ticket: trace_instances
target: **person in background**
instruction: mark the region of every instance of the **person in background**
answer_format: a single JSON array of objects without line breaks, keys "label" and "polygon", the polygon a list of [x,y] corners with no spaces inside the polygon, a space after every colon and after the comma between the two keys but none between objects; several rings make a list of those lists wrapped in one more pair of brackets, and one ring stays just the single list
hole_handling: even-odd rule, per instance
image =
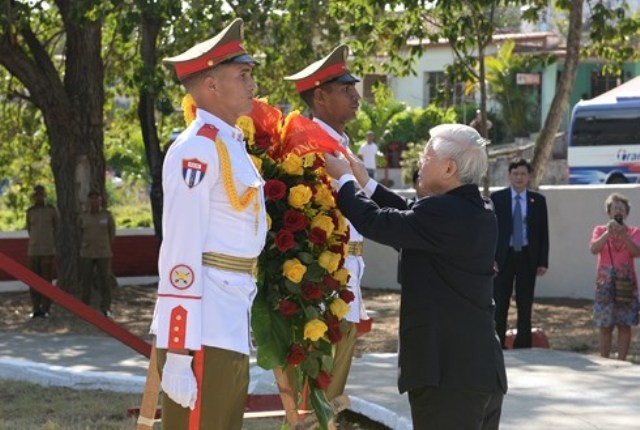
[{"label": "person in background", "polygon": [[[297,92],[309,107],[315,120],[328,135],[340,143],[343,147],[348,148],[349,138],[345,132],[345,127],[348,122],[354,119],[360,104],[360,96],[354,85],[360,81],[351,74],[347,66],[348,46],[340,45],[324,58],[313,63],[299,72],[284,79],[295,82]],[[342,395],[346,384],[351,365],[357,334],[356,323],[368,319],[364,305],[361,289],[361,282],[365,266],[363,256],[363,236],[349,223],[349,252],[344,264],[350,275],[347,285],[355,298],[349,305],[351,310],[345,318],[348,323],[346,332],[342,339],[336,344],[331,383],[326,390],[326,396],[330,402]]]},{"label": "person in background", "polygon": [[[59,215],[55,207],[45,202],[46,196],[45,188],[41,185],[35,185],[32,196],[34,203],[26,212],[26,226],[29,237],[27,254],[30,269],[36,274],[47,281],[52,283],[54,271],[54,262],[56,251],[56,238],[59,226]],[[31,318],[46,318],[49,314],[52,300],[33,289],[29,289],[32,305],[32,311]]]},{"label": "person in background", "polygon": [[151,328],[155,338],[163,399],[163,428],[170,430],[241,430],[249,383],[250,325],[251,306],[257,291],[256,280],[257,259],[265,244],[267,224],[263,179],[248,155],[242,131],[236,126],[237,117],[251,113],[256,85],[251,72],[258,63],[242,47],[243,19],[237,19],[215,36],[174,57],[163,59],[164,63],[173,66],[177,76],[196,104],[195,118],[170,147],[163,164],[163,242],[160,250],[158,296]]},{"label": "person in background", "polygon": [[532,348],[531,321],[536,277],[545,275],[548,267],[549,241],[548,220],[546,200],[543,195],[527,189],[531,167],[525,159],[518,158],[511,161],[508,168],[511,186],[492,193],[491,198],[494,204],[498,225],[498,239],[495,255],[497,274],[494,280],[494,297],[496,305],[495,319],[497,332],[504,348],[506,335],[508,311],[515,283],[515,290],[517,310],[517,334],[513,344],[513,348]]},{"label": "person in background", "polygon": [[382,244],[402,249],[401,270],[402,274],[399,343],[399,392],[408,392],[414,429],[498,429],[503,399],[507,386],[502,350],[495,332],[493,317],[493,257],[498,231],[491,202],[482,198],[478,185],[487,168],[486,141],[471,127],[460,124],[442,124],[430,130],[431,137],[421,158],[419,186],[428,196],[411,203],[369,178],[354,156],[326,156],[326,168],[331,177],[338,178],[339,190],[337,201],[339,208],[364,236]]},{"label": "person in background", "polygon": [[366,136],[366,142],[359,148],[358,153],[359,157],[363,160],[365,166],[368,173],[371,178],[375,179],[376,173],[376,158],[378,154],[379,150],[378,146],[374,140],[375,139],[375,135],[373,131],[367,131]]},{"label": "person in background", "polygon": [[88,209],[80,215],[78,222],[81,243],[80,252],[80,274],[82,286],[82,300],[87,306],[91,304],[92,291],[95,284],[100,295],[100,311],[107,317],[111,317],[112,287],[113,281],[111,270],[112,247],[115,237],[115,222],[111,213],[102,206],[102,198],[99,192],[93,190],[88,193]]},{"label": "person in background", "polygon": [[[618,330],[617,347],[618,359],[625,360],[629,350],[631,339],[631,327],[639,324],[639,311],[637,278],[635,270],[634,259],[640,256],[640,229],[634,226],[630,226],[625,223],[630,211],[630,205],[627,197],[618,193],[611,193],[605,201],[605,210],[609,219],[606,224],[596,226],[593,231],[590,244],[590,252],[597,256],[595,296],[593,318],[595,324],[599,329],[599,340],[600,356],[607,358],[611,355],[612,333],[615,326]],[[616,297],[614,276],[620,279],[625,279],[629,281],[631,289],[630,293],[626,300],[621,297]]]}]

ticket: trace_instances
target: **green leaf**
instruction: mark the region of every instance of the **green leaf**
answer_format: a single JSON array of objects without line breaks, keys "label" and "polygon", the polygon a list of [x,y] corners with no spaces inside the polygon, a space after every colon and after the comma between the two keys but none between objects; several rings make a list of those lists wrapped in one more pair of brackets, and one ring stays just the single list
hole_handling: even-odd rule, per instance
[{"label": "green leaf", "polygon": [[259,299],[255,299],[252,308],[252,327],[257,346],[257,362],[259,366],[265,369],[271,369],[284,366],[287,352],[291,341],[291,337],[286,320],[274,312],[270,310],[267,302]]},{"label": "green leaf", "polygon": [[334,360],[332,356],[330,355],[323,355],[321,359],[322,360],[322,364],[321,366],[322,370],[323,370],[329,373],[332,372],[334,364]]},{"label": "green leaf", "polygon": [[333,411],[326,397],[324,391],[318,389],[310,385],[311,396],[311,403],[318,419],[318,421],[322,430],[327,430],[329,421],[333,418]]},{"label": "green leaf", "polygon": [[326,270],[324,269],[320,266],[316,263],[308,265],[307,270],[305,274],[305,279],[310,280],[317,281],[321,278],[326,274]]},{"label": "green leaf", "polygon": [[303,371],[311,378],[317,378],[320,371],[320,362],[315,358],[312,355],[308,355],[305,359],[302,364]]},{"label": "green leaf", "polygon": [[315,259],[314,259],[313,255],[307,252],[298,252],[297,256],[301,262],[307,265],[309,265],[313,263]]},{"label": "green leaf", "polygon": [[301,294],[301,289],[300,285],[293,282],[288,279],[284,278],[284,284],[286,288],[291,294],[295,294],[297,295]]}]

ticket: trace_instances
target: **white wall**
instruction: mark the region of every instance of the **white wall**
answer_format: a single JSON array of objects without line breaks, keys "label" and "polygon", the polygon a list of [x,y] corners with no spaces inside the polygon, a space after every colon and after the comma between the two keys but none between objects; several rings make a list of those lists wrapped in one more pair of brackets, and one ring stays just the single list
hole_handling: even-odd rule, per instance
[{"label": "white wall", "polygon": [[[536,297],[563,297],[591,299],[593,297],[596,257],[589,253],[589,241],[595,225],[604,223],[608,220],[604,208],[604,201],[609,194],[615,191],[620,192],[630,199],[632,207],[627,223],[636,226],[640,226],[640,186],[635,184],[614,186],[542,186],[540,192],[546,196],[549,214],[550,234],[550,243],[549,270],[545,276],[537,278]],[[386,289],[399,289],[396,279],[397,253],[391,248],[367,241],[364,250],[364,255],[366,267],[362,285],[373,288]],[[640,262],[636,261],[636,269],[640,274]]]}]

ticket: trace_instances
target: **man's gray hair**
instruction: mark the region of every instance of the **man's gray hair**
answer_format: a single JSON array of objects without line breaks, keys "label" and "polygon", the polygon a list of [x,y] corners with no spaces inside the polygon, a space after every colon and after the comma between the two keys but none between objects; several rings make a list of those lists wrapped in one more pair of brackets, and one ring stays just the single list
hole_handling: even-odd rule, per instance
[{"label": "man's gray hair", "polygon": [[431,145],[435,153],[441,158],[447,158],[452,159],[456,163],[458,171],[458,177],[462,184],[479,184],[488,167],[488,158],[485,146],[489,143],[475,129],[469,126],[461,124],[441,124],[429,130],[431,138],[428,145]]}]

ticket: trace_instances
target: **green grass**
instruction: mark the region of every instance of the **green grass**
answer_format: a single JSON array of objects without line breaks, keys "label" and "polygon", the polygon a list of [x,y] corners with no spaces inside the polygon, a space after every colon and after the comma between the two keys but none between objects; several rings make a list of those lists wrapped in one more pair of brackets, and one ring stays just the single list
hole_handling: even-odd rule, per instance
[{"label": "green grass", "polygon": [[[0,430],[136,430],[135,419],[127,417],[128,408],[140,406],[141,394],[117,393],[99,390],[76,390],[64,387],[47,387],[25,382],[4,380],[0,379]],[[243,430],[280,430],[282,422],[281,418],[257,418],[244,421]],[[156,424],[153,429],[160,429],[160,425]]]},{"label": "green grass", "polygon": [[[100,390],[76,390],[64,387],[48,387],[26,382],[0,379],[0,430],[136,430],[135,418],[127,417],[128,408],[139,407],[141,400],[141,394],[116,393]],[[348,411],[343,411],[338,418],[338,430],[390,430],[385,426],[374,422],[361,415]],[[244,420],[242,430],[280,430],[282,426],[282,417],[274,418],[253,418]],[[160,430],[160,424],[156,424],[153,430]]]}]

